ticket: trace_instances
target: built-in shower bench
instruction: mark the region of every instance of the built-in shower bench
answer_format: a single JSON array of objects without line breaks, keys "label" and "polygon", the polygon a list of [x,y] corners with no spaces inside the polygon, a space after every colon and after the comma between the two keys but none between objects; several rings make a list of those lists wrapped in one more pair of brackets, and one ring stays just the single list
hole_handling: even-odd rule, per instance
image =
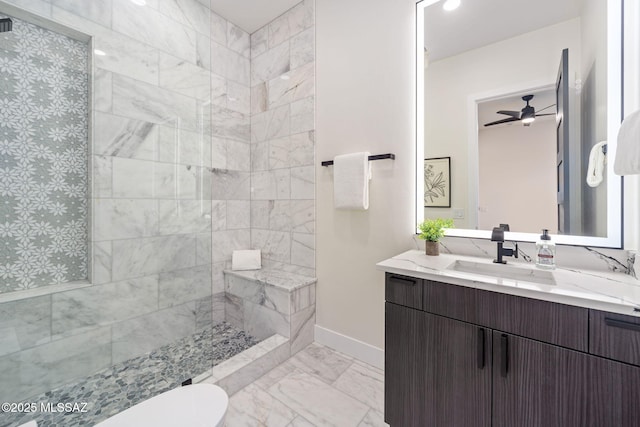
[{"label": "built-in shower bench", "polygon": [[316,284],[316,278],[279,270],[261,269],[262,270],[240,271],[226,270],[224,274],[225,290],[225,315],[226,321],[248,333],[258,339],[264,339],[274,334],[278,334],[290,340],[292,355],[312,342],[314,337]]},{"label": "built-in shower bench", "polygon": [[316,278],[278,270],[262,269],[249,271],[224,270],[225,298],[225,320],[234,326],[263,341],[255,346],[223,362],[195,380],[219,385],[230,395],[257,379],[314,341],[316,283]]}]

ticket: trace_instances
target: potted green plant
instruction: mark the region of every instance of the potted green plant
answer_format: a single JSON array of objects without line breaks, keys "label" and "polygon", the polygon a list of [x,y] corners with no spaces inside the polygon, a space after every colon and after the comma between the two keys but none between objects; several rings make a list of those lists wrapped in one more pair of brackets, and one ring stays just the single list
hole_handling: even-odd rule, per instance
[{"label": "potted green plant", "polygon": [[439,255],[439,240],[444,236],[446,228],[453,228],[454,224],[453,219],[447,218],[448,219],[439,218],[434,219],[427,219],[417,225],[421,232],[418,236],[420,239],[425,240],[425,244],[426,254],[435,256]]}]

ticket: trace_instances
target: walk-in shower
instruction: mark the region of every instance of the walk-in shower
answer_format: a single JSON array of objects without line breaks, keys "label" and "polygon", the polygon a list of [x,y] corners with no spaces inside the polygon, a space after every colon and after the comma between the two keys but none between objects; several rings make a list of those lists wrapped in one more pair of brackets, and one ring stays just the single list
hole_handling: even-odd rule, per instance
[{"label": "walk-in shower", "polygon": [[[38,419],[42,425],[84,426],[94,424],[141,401],[175,387],[210,370],[212,366],[257,343],[253,338],[225,323],[222,272],[216,269],[219,285],[213,284],[211,198],[211,72],[201,62],[200,54],[211,51],[210,12],[201,10],[201,2],[190,3],[196,21],[172,21],[168,12],[121,1],[106,7],[83,1],[55,2],[55,16],[35,16],[0,1],[0,121],[0,401],[17,404],[0,410],[0,427]],[[70,411],[49,411],[48,403],[73,403]],[[17,406],[21,401],[37,403],[36,412]],[[168,35],[167,27],[180,30]]]},{"label": "walk-in shower", "polygon": [[[315,84],[314,1],[304,0],[251,35],[211,10],[208,0],[104,1],[68,0],[0,0],[0,18],[12,18],[12,31],[0,32],[0,374],[0,402],[77,403],[87,412],[0,412],[0,427],[36,419],[47,425],[92,425],[147,398],[190,381],[214,381],[231,394],[313,341],[315,322]],[[261,249],[263,270],[250,272],[229,272],[233,250]],[[257,343],[255,337],[264,341],[235,360],[221,362]]]}]

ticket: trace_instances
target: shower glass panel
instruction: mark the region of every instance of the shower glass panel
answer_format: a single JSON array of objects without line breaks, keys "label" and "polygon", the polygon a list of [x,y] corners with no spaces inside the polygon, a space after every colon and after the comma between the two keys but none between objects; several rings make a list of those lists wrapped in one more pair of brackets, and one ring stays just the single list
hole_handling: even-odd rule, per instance
[{"label": "shower glass panel", "polygon": [[[235,332],[213,322],[211,233],[211,64],[211,10],[199,0],[157,1],[141,5],[125,0],[91,2],[84,0],[54,0],[46,10],[29,3],[0,1],[0,17],[12,17],[12,31],[0,34],[0,402],[36,402],[37,412],[0,412],[0,427],[37,419],[39,425],[90,426],[131,406],[209,371],[216,356],[215,343],[234,341]],[[79,403],[79,411],[57,413],[46,409],[48,403]]]}]

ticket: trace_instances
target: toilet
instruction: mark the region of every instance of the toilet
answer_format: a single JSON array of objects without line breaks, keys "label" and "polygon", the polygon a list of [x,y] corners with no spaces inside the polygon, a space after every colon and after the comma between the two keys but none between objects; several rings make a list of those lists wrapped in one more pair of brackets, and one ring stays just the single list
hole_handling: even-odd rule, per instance
[{"label": "toilet", "polygon": [[194,384],[171,390],[142,402],[96,425],[95,427],[170,427],[181,426],[188,427],[223,427],[229,400],[225,390],[213,384]]}]

